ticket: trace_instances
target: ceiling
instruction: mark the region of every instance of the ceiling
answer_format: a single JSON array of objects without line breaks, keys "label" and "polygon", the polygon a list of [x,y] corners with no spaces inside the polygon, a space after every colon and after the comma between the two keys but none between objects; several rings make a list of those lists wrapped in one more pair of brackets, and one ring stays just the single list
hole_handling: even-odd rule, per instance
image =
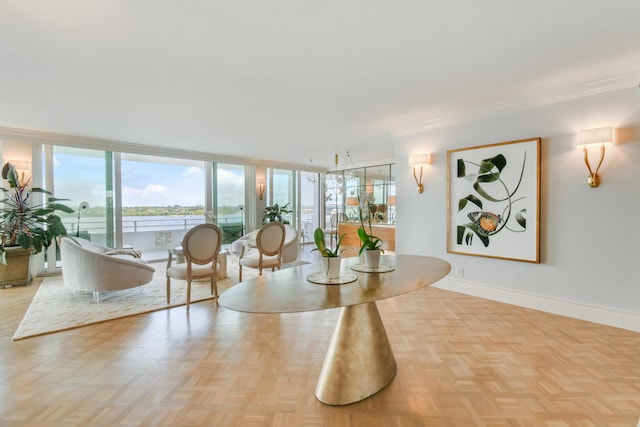
[{"label": "ceiling", "polygon": [[472,112],[504,105],[518,105],[568,87],[586,87],[623,76],[640,76],[640,0],[541,0],[537,1],[487,0],[309,1],[297,0],[246,1],[82,0],[0,0],[0,126],[191,150],[320,167],[333,167],[335,153],[349,152],[358,163],[394,158],[393,139]]}]

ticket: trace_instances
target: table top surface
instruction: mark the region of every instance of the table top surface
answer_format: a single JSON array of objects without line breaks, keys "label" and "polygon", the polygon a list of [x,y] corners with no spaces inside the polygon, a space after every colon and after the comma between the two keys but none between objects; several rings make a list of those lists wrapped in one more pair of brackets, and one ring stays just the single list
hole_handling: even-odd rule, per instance
[{"label": "table top surface", "polygon": [[361,264],[358,257],[342,258],[341,273],[355,274],[358,278],[353,282],[339,285],[335,284],[326,285],[308,282],[307,276],[320,272],[321,264],[309,264],[272,272],[241,282],[221,294],[218,305],[237,311],[257,313],[281,313],[311,311],[362,304],[396,296],[431,285],[447,275],[451,269],[450,264],[442,259],[432,257],[409,255],[382,255],[379,264],[392,266],[395,270],[383,273],[361,272],[352,270],[351,266]]}]

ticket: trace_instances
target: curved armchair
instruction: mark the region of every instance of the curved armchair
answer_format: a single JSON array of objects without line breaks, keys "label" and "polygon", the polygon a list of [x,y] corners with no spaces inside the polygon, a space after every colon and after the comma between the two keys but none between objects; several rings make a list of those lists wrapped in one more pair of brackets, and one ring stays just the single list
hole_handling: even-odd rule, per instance
[{"label": "curved armchair", "polygon": [[270,222],[259,229],[257,234],[255,243],[258,250],[257,254],[254,252],[245,254],[246,246],[242,246],[239,256],[239,281],[242,281],[242,271],[243,267],[256,268],[259,270],[259,275],[262,275],[263,268],[271,268],[273,272],[276,267],[280,270],[282,262],[282,252],[284,244],[286,231],[284,225],[278,222]]},{"label": "curved armchair", "polygon": [[297,260],[299,255],[300,239],[300,232],[294,227],[288,224],[285,224],[285,239],[283,244],[282,255],[282,263],[289,263],[293,262]]},{"label": "curved armchair", "polygon": [[187,280],[187,286],[186,309],[189,310],[190,306],[191,284],[192,280],[210,278],[211,293],[215,295],[217,305],[218,299],[218,294],[216,277],[218,262],[218,257],[222,242],[222,233],[219,227],[213,224],[205,223],[191,228],[185,235],[182,242],[182,249],[184,256],[185,262],[183,263],[172,265],[172,261],[173,257],[171,252],[168,257],[166,272],[166,285],[167,303],[170,303],[170,279]]},{"label": "curved armchair", "polygon": [[[282,251],[282,263],[291,263],[297,260],[299,255],[300,233],[296,228],[289,224],[285,224],[285,239]],[[229,253],[230,253],[239,257],[244,245],[245,248],[244,256],[248,255],[248,251],[256,251],[254,243],[258,230],[255,230],[234,241],[229,247]],[[251,249],[247,248],[247,244],[254,247]]]},{"label": "curved armchair", "polygon": [[128,289],[146,284],[152,280],[155,269],[151,267],[141,260],[136,258],[135,252],[123,250],[118,251],[78,237],[62,236],[59,239],[63,280],[66,286],[75,291],[84,291],[93,292],[95,300],[99,300],[98,292]]}]

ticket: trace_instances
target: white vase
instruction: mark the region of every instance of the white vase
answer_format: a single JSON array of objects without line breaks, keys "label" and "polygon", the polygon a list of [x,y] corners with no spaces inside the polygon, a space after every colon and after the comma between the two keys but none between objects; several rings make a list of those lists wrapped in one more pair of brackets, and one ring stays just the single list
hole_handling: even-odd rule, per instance
[{"label": "white vase", "polygon": [[341,257],[323,257],[324,274],[327,279],[338,279],[340,275],[341,263]]},{"label": "white vase", "polygon": [[377,269],[379,266],[380,255],[381,253],[380,249],[366,249],[363,251],[365,260],[365,267],[368,269]]}]

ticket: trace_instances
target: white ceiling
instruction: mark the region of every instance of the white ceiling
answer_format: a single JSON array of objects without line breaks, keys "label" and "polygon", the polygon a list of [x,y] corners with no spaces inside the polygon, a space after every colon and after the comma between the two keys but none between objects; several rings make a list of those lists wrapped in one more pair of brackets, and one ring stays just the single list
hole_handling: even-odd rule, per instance
[{"label": "white ceiling", "polygon": [[316,166],[333,167],[334,154],[349,151],[357,164],[394,157],[393,138],[474,111],[531,100],[564,88],[591,84],[640,73],[640,0],[450,0],[376,0],[311,2],[302,0],[239,1],[91,0],[0,0],[0,126],[89,137]]}]

